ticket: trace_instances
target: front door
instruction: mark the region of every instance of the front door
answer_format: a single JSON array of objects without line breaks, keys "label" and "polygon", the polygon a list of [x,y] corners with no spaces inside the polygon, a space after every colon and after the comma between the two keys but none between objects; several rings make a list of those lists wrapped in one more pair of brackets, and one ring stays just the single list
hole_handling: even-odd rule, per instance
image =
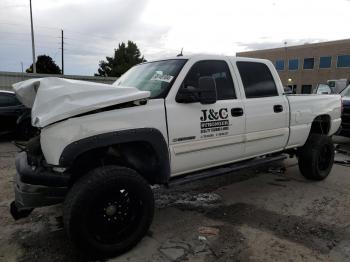
[{"label": "front door", "polygon": [[198,102],[188,103],[178,103],[172,99],[166,101],[166,106],[169,136],[169,141],[171,160],[171,169],[172,175],[176,175],[209,167],[231,162],[241,157],[244,149],[244,142],[245,119],[242,101],[235,87],[238,85],[234,83],[231,73],[230,65],[224,60],[203,60],[194,62],[183,82],[180,88],[197,88],[199,77],[209,76],[214,78],[216,85],[218,99],[216,103],[205,105]]}]

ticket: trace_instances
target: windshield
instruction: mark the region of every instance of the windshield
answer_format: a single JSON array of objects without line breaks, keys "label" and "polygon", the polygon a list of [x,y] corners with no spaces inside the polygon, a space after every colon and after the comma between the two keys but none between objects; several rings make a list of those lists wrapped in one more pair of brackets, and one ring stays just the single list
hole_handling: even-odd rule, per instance
[{"label": "windshield", "polygon": [[350,97],[350,84],[346,89],[341,92],[341,96],[348,97]]},{"label": "windshield", "polygon": [[134,87],[142,91],[151,91],[151,98],[165,97],[183,66],[188,61],[184,59],[173,59],[171,60],[166,60],[146,63],[134,66],[118,79],[113,85],[120,86],[130,87]]}]

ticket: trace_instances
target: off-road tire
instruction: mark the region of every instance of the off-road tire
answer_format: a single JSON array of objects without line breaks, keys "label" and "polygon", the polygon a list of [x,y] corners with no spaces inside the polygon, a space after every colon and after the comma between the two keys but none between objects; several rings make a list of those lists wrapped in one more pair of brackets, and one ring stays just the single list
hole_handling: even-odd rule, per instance
[{"label": "off-road tire", "polygon": [[303,176],[308,179],[313,180],[322,180],[326,178],[329,174],[332,168],[334,161],[334,146],[331,137],[325,135],[317,134],[311,134],[308,139],[304,146],[298,150],[298,159],[299,169]]},{"label": "off-road tire", "polygon": [[[63,220],[66,232],[74,244],[82,251],[94,257],[103,258],[114,256],[126,252],[138,243],[144,236],[147,232],[152,222],[154,213],[154,198],[153,193],[147,181],[140,176],[136,171],[125,167],[113,166],[105,166],[94,169],[77,181],[72,187],[66,197],[64,205]],[[123,217],[125,211],[128,215]],[[110,198],[107,202],[103,201]]]}]

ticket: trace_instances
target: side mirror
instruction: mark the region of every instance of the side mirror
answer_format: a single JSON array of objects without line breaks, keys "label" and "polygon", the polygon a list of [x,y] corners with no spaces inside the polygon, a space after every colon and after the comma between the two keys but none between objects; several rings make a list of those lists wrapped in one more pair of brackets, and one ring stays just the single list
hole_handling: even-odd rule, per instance
[{"label": "side mirror", "polygon": [[199,102],[202,104],[212,104],[216,102],[217,100],[217,93],[216,84],[214,78],[206,76],[204,77],[200,77],[198,81],[198,88],[196,88],[192,86],[181,87],[176,97],[176,101],[180,103],[190,103]]},{"label": "side mirror", "polygon": [[198,82],[199,96],[199,100],[201,104],[212,104],[216,102],[217,100],[217,93],[216,84],[214,79],[215,78],[206,76],[204,77],[200,77]]}]

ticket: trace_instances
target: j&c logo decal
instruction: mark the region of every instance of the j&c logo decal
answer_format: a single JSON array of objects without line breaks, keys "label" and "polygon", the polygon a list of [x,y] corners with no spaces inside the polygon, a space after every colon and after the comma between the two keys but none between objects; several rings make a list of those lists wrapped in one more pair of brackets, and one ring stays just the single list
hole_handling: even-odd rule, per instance
[{"label": "j&c logo decal", "polygon": [[229,135],[228,134],[229,126],[229,122],[228,117],[229,117],[227,108],[222,108],[218,110],[210,109],[201,110],[202,114],[200,118],[201,138],[206,138]]},{"label": "j&c logo decal", "polygon": [[216,113],[214,109],[208,109],[210,110],[204,109],[206,110],[200,110],[202,111],[202,115],[200,119],[202,121],[212,120],[227,119],[228,117],[228,112],[227,108],[222,108],[217,112]]}]

